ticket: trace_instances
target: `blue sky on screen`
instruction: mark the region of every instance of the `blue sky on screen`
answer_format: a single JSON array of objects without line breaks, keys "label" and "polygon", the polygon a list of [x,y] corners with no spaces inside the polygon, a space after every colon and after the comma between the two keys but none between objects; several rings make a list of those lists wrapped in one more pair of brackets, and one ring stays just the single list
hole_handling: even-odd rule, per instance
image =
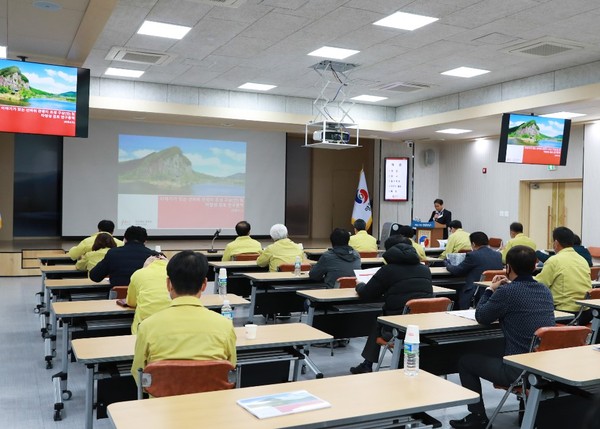
[{"label": "blue sky on screen", "polygon": [[66,92],[76,92],[77,88],[77,68],[26,62],[2,59],[0,59],[0,69],[13,66],[17,66],[28,79],[31,87],[53,94],[60,94]]},{"label": "blue sky on screen", "polygon": [[540,132],[547,136],[551,136],[552,137],[563,134],[564,126],[564,120],[560,119],[553,118],[539,117],[535,117],[524,115],[517,115],[511,114],[510,118],[509,127],[512,128],[531,120],[534,119],[538,126],[540,130]]},{"label": "blue sky on screen", "polygon": [[179,138],[154,136],[119,135],[119,162],[142,158],[150,154],[175,146],[179,147],[183,153],[192,163],[192,167],[194,171],[219,177],[225,177],[233,174],[246,172],[246,142]]}]

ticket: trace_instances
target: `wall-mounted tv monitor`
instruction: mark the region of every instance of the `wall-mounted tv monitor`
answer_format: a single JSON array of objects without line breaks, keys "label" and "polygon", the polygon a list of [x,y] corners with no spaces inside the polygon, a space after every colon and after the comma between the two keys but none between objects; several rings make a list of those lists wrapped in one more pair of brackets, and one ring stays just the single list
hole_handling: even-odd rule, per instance
[{"label": "wall-mounted tv monitor", "polygon": [[504,113],[502,119],[502,125],[499,146],[498,162],[502,162],[522,164],[560,165],[566,165],[571,121],[567,119],[545,117],[508,113]]},{"label": "wall-mounted tv monitor", "polygon": [[78,137],[88,137],[90,71],[86,69],[4,59],[0,59],[0,132],[20,133]]}]

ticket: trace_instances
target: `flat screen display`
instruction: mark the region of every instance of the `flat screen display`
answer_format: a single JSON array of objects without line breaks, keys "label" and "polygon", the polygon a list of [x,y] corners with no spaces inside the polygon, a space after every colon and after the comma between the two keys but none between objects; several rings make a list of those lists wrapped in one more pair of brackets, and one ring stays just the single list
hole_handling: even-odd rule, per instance
[{"label": "flat screen display", "polygon": [[0,59],[0,132],[4,132],[79,137],[87,137],[89,114],[89,89],[90,73],[88,69],[55,65]]},{"label": "flat screen display", "polygon": [[499,147],[498,162],[525,164],[556,165],[566,165],[571,120],[565,119],[508,113],[503,115]]}]

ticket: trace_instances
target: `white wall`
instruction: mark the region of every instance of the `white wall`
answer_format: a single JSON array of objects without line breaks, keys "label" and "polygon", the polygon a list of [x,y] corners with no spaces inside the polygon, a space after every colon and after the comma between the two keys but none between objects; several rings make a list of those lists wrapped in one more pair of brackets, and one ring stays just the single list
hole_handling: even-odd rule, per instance
[{"label": "white wall", "polygon": [[[452,212],[452,217],[462,221],[464,229],[470,232],[480,230],[486,232],[489,236],[500,237],[507,241],[510,222],[518,221],[519,197],[519,184],[521,180],[543,180],[583,178],[583,126],[574,126],[571,131],[571,136],[566,166],[558,166],[555,171],[549,171],[546,166],[506,164],[497,162],[498,138],[447,144],[441,143],[438,146],[440,154],[439,187],[439,197],[444,199],[446,208]],[[509,217],[499,217],[500,211],[508,211]],[[590,184],[584,184],[584,201],[587,187],[589,193]],[[482,174],[482,168],[487,168],[487,174]],[[585,224],[582,235],[586,234]],[[589,244],[589,239],[583,239]],[[600,155],[599,149],[596,156]]]},{"label": "white wall", "polygon": [[582,242],[587,246],[600,246],[600,222],[598,218],[599,209],[600,205],[598,200],[600,180],[600,123],[593,123],[585,126],[584,137],[584,155],[583,175],[584,179],[583,186],[583,211],[582,234]]}]

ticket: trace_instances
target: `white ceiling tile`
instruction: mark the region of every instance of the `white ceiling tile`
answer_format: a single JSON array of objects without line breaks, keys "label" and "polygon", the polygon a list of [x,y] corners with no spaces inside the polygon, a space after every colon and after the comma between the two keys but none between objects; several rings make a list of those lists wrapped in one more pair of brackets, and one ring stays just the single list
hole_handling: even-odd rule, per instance
[{"label": "white ceiling tile", "polygon": [[293,33],[302,28],[310,22],[307,18],[271,12],[258,20],[243,31],[241,35],[243,36],[268,40],[280,40],[284,37]]}]

